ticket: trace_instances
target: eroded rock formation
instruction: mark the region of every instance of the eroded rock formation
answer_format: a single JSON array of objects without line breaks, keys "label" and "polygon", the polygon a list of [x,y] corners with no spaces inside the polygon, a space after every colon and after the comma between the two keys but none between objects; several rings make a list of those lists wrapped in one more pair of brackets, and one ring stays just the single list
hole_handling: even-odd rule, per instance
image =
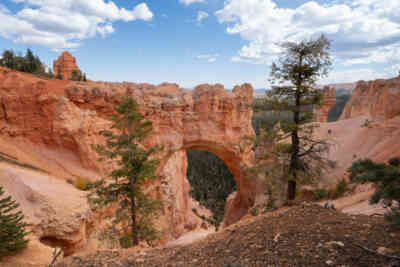
[{"label": "eroded rock formation", "polygon": [[64,51],[58,59],[53,62],[53,70],[54,74],[57,78],[57,76],[61,75],[64,80],[68,80],[72,78],[73,78],[75,72],[75,74],[76,78],[82,75],[82,74],[78,66],[77,66],[75,57],[72,56],[68,51]]},{"label": "eroded rock formation", "polygon": [[316,122],[328,122],[328,114],[331,107],[335,105],[336,101],[336,89],[332,87],[326,86],[323,89],[323,102],[321,106],[315,106],[314,109],[314,118]]},{"label": "eroded rock formation", "polygon": [[400,114],[400,76],[394,78],[385,80],[381,79],[367,82],[363,81],[359,81],[353,92],[351,99],[347,103],[343,112],[340,118],[342,120],[364,115],[380,120],[390,119]]},{"label": "eroded rock formation", "polygon": [[[94,84],[90,85],[75,83],[65,88],[65,95],[69,101],[82,110],[95,112],[106,119],[112,112],[112,104],[117,103],[123,94],[128,94],[135,98],[141,106],[144,115],[153,122],[154,134],[147,141],[146,145],[162,145],[164,149],[159,156],[161,163],[159,169],[162,170],[165,164],[174,153],[188,149],[195,149],[206,150],[215,154],[223,160],[234,176],[238,185],[238,193],[230,209],[226,211],[225,224],[230,224],[236,221],[245,214],[254,201],[254,183],[251,178],[244,176],[245,168],[252,164],[253,156],[251,145],[245,138],[254,134],[251,124],[252,111],[251,106],[253,90],[250,84],[235,87],[232,94],[225,90],[222,85],[199,85],[193,91],[185,90],[174,84],[162,84],[157,87],[152,85],[127,83],[121,84],[112,83]],[[96,158],[92,151],[86,147],[81,145],[82,156],[88,159]],[[86,162],[91,164],[91,159]]]},{"label": "eroded rock formation", "polygon": [[[190,148],[206,150],[214,153],[224,161],[237,181],[237,193],[229,199],[224,224],[229,225],[244,216],[255,201],[255,180],[245,175],[245,169],[253,164],[252,145],[245,138],[254,134],[251,124],[253,88],[248,84],[235,87],[232,93],[225,90],[222,85],[199,85],[192,91],[183,89],[175,84],[163,84],[156,86],[145,84],[123,83],[84,83],[54,80],[43,80],[31,75],[16,72],[0,67],[0,137],[5,140],[18,140],[18,145],[24,139],[34,144],[36,155],[45,155],[44,151],[53,151],[46,154],[56,156],[48,158],[71,174],[83,176],[81,169],[92,170],[99,174],[105,174],[111,166],[97,162],[97,155],[91,148],[91,144],[103,143],[104,139],[98,133],[110,126],[109,117],[113,112],[113,105],[118,104],[122,95],[129,95],[137,100],[144,115],[153,122],[154,133],[143,145],[161,145],[165,148],[158,156],[161,160],[158,170],[160,179],[149,186],[153,195],[165,200],[164,213],[159,224],[174,238],[201,225],[201,220],[191,213],[191,208],[196,206],[188,195],[189,187],[186,178],[186,161],[185,150]],[[75,157],[79,168],[71,168],[70,159]],[[59,234],[57,240],[64,240]]]},{"label": "eroded rock formation", "polygon": [[[31,230],[35,234],[29,239],[56,247],[63,247],[65,251],[65,255],[70,255],[77,249],[82,248],[85,244],[87,240],[86,231],[92,220],[90,211],[85,199],[85,193],[74,188],[69,187],[64,181],[55,179],[45,174],[39,174],[32,171],[20,169],[14,169],[9,166],[0,166],[0,183],[5,189],[7,194],[12,196],[19,203]],[[59,196],[68,192],[68,195],[61,197]]]}]

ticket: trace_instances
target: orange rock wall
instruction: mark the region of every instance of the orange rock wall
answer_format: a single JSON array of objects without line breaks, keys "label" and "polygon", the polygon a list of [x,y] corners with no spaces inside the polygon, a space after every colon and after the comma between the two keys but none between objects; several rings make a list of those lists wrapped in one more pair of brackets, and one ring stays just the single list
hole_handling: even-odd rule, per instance
[{"label": "orange rock wall", "polygon": [[[96,170],[101,173],[106,173],[112,166],[105,164],[100,164],[96,161],[97,155],[91,148],[91,144],[102,143],[105,141],[98,131],[109,128],[110,123],[107,119],[113,112],[113,105],[118,104],[121,95],[129,95],[137,100],[144,115],[153,122],[154,133],[143,145],[148,146],[158,144],[165,148],[158,156],[161,160],[158,173],[162,174],[167,163],[178,167],[173,161],[181,158],[174,155],[190,148],[207,150],[214,153],[224,161],[235,177],[238,187],[238,191],[227,210],[224,223],[228,225],[238,220],[247,213],[248,209],[255,202],[255,180],[245,175],[245,169],[253,164],[254,159],[251,144],[247,142],[245,137],[255,135],[251,125],[253,89],[249,84],[235,87],[232,93],[225,90],[222,85],[199,85],[192,91],[183,89],[175,84],[163,84],[156,86],[145,84],[123,83],[83,83],[68,81],[42,80],[33,76],[0,68],[0,135],[9,138],[24,138],[38,145],[53,149],[66,149],[75,153],[84,167]],[[187,208],[177,208],[176,212],[181,213],[182,217],[175,222],[175,237],[187,226],[180,225],[179,220],[190,226],[190,218],[186,217]],[[176,170],[168,173],[176,173],[169,175],[183,188],[182,181],[185,177],[174,178],[173,175],[183,176],[184,172]],[[161,183],[154,185],[155,194],[162,197],[166,194]],[[187,199],[180,198],[175,201],[175,206],[180,201],[187,203]]]},{"label": "orange rock wall", "polygon": [[343,112],[340,118],[342,120],[365,115],[379,120],[383,120],[390,119],[396,116],[400,115],[400,75],[399,77],[385,80],[381,79],[367,82],[363,81],[359,81],[353,93],[351,98],[347,103]]},{"label": "orange rock wall", "polygon": [[314,118],[316,122],[328,122],[328,114],[330,109],[335,105],[336,101],[336,89],[332,87],[326,86],[323,89],[323,102],[321,106],[320,107],[316,106],[314,108]]}]

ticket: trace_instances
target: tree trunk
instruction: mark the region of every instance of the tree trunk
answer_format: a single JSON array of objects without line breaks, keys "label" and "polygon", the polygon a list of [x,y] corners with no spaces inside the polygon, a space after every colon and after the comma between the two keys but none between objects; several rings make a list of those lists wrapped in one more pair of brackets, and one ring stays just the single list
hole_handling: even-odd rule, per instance
[{"label": "tree trunk", "polygon": [[[287,188],[288,196],[288,200],[294,200],[296,191],[296,183],[299,158],[300,144],[299,136],[299,132],[298,128],[300,124],[300,115],[301,109],[300,111],[301,105],[300,101],[301,95],[300,90],[301,86],[301,82],[299,81],[296,86],[295,99],[294,119],[295,129],[291,133],[292,144],[290,166],[289,171],[292,176],[288,182],[288,190]],[[302,58],[300,58],[300,66],[302,63]]]},{"label": "tree trunk", "polygon": [[138,245],[139,242],[138,239],[137,225],[136,220],[136,208],[134,190],[134,186],[135,186],[134,182],[135,178],[134,175],[131,175],[130,180],[131,193],[130,195],[131,209],[131,213],[132,227],[131,225],[132,231],[132,245],[134,246]]},{"label": "tree trunk", "polygon": [[288,185],[287,190],[288,200],[293,200],[295,199],[296,189],[296,181],[290,180],[289,182],[288,180]]}]

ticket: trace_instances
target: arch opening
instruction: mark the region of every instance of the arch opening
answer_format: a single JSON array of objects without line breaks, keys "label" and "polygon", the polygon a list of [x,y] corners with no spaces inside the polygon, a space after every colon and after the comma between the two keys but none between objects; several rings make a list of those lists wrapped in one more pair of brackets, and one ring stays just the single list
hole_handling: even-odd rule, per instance
[{"label": "arch opening", "polygon": [[218,229],[224,219],[225,213],[226,201],[231,194],[237,190],[236,182],[233,175],[222,159],[213,153],[205,150],[191,149],[186,150],[188,164],[186,173],[188,181],[190,185],[189,195],[212,213],[210,217],[203,216],[196,214],[213,225]]},{"label": "arch opening", "polygon": [[[205,226],[205,220],[200,217],[202,215],[209,219],[214,216],[210,210],[204,208],[199,202],[192,198],[190,193],[191,187],[187,177],[188,158],[186,152],[188,150],[194,150],[207,151],[225,167],[225,171],[231,174],[231,184],[234,189],[229,194],[225,193],[224,197],[219,197],[221,200],[219,207],[224,206],[223,213],[221,208],[218,213],[219,223],[219,227],[226,227],[236,222],[246,215],[249,209],[255,202],[256,196],[255,192],[256,182],[252,177],[248,177],[245,173],[246,166],[251,166],[252,160],[245,156],[253,154],[247,154],[240,151],[240,145],[227,147],[217,143],[198,139],[183,142],[179,147],[164,149],[162,155],[160,155],[160,164],[157,172],[161,180],[162,199],[164,203],[165,229],[171,233],[171,239],[179,238],[183,234],[201,228],[210,230],[210,223]],[[197,216],[193,210],[194,208],[199,211]]]}]

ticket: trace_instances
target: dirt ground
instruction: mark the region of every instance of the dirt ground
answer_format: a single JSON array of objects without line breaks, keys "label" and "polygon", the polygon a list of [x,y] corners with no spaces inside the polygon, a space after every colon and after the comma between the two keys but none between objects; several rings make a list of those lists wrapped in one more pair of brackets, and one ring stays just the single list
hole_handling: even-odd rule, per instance
[{"label": "dirt ground", "polygon": [[[65,259],[57,267],[74,266],[200,266],[242,267],[247,266],[380,266],[400,266],[400,229],[394,229],[384,222],[382,217],[374,217],[362,215],[349,215],[313,204],[303,204],[289,208],[285,211],[249,218],[198,241],[188,245],[177,246],[138,252],[132,250],[110,251],[100,251],[94,254],[79,257],[75,256]],[[386,255],[379,253],[383,249],[386,248]]]}]

